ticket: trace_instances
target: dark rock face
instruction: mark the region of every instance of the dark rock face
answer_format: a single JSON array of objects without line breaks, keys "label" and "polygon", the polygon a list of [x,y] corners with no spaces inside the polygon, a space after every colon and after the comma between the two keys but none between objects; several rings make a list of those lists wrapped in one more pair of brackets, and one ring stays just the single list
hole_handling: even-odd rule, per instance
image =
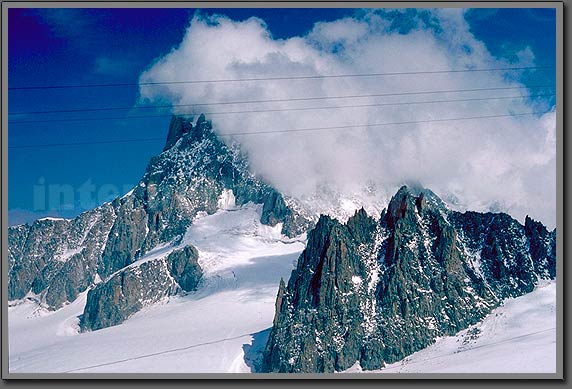
[{"label": "dark rock face", "polygon": [[86,306],[80,322],[82,331],[95,330],[119,324],[145,306],[155,303],[182,290],[187,291],[195,290],[202,275],[202,270],[197,262],[198,256],[196,249],[189,245],[183,248],[175,250],[168,255],[160,259],[144,262],[138,266],[130,266],[123,269],[112,276],[105,282],[99,284],[88,292]]},{"label": "dark rock face", "polygon": [[533,220],[527,216],[525,220],[525,232],[529,242],[531,255],[536,274],[541,274],[545,278],[556,278],[556,230],[549,232],[542,223]]},{"label": "dark rock face", "polygon": [[106,246],[102,256],[104,259],[100,273],[102,277],[106,277],[112,273],[128,265],[141,254],[141,247],[146,237],[146,232],[147,215],[143,204],[136,198],[130,198],[117,207],[117,217],[109,233]]},{"label": "dark rock face", "polygon": [[[264,202],[261,218],[261,223],[273,226],[279,223],[283,223],[282,231],[286,236],[293,237],[308,231],[314,224],[311,218],[294,211],[286,202],[281,194],[276,191],[272,191],[266,198]],[[295,202],[294,198],[289,201]]]},{"label": "dark rock face", "polygon": [[377,369],[430,345],[438,336],[451,335],[479,321],[505,298],[520,295],[531,291],[538,277],[551,278],[549,271],[543,272],[555,261],[552,235],[531,222],[525,228],[506,214],[459,213],[447,210],[439,199],[427,189],[415,194],[403,186],[393,198],[377,223],[360,210],[344,225],[327,217],[321,217],[316,226],[309,234],[307,247],[300,257],[287,285],[281,284],[278,293],[274,323],[264,354],[264,371],[285,372],[329,372],[345,370],[358,361],[363,369]]},{"label": "dark rock face", "polygon": [[[359,357],[364,330],[360,325],[364,320],[364,315],[361,309],[359,296],[355,293],[357,276],[367,283],[367,264],[361,260],[360,253],[367,250],[366,243],[374,229],[376,223],[362,212],[355,215],[348,224],[358,228],[347,228],[326,216],[320,218],[315,228],[309,235],[307,248],[302,254],[286,288],[282,285],[279,291],[275,324],[266,350],[267,362],[273,371],[290,372],[315,371],[333,371],[346,364],[352,365]],[[289,347],[281,347],[290,340]]]},{"label": "dark rock face", "polygon": [[84,254],[80,253],[72,256],[61,268],[52,279],[45,295],[45,301],[47,305],[55,307],[59,306],[64,302],[72,302],[82,292],[88,288],[94,282],[94,276],[83,256]]},{"label": "dark rock face", "polygon": [[134,268],[126,268],[110,278],[107,282],[97,286],[88,292],[87,301],[80,323],[82,331],[99,329],[119,324],[143,307],[146,302],[155,302],[174,293],[176,285],[169,277],[162,261],[151,261]]},{"label": "dark rock face", "polygon": [[57,309],[67,302],[71,302],[92,283],[98,271],[103,265],[103,253],[108,236],[116,218],[115,209],[108,203],[84,213],[72,220],[56,219],[40,219],[29,225],[24,225],[8,228],[9,275],[8,296],[9,300],[20,299],[30,293],[40,295],[40,299],[50,308]]},{"label": "dark rock face", "polygon": [[500,213],[490,213],[480,214],[473,212],[467,212],[463,214],[456,213],[452,214],[451,220],[464,234],[468,249],[474,252],[480,252],[481,269],[489,286],[502,298],[519,296],[533,290],[537,280],[537,275],[533,265],[528,243],[523,226],[506,214]]},{"label": "dark rock face", "polygon": [[[215,134],[210,123],[202,114],[193,125],[191,120],[176,116],[172,118],[164,151],[159,156],[152,158],[140,182],[130,193],[83,214],[72,220],[41,219],[30,225],[9,228],[9,300],[21,299],[31,292],[51,309],[57,309],[67,302],[71,302],[91,285],[97,277],[105,279],[129,265],[158,245],[171,242],[176,245],[199,212],[214,213],[218,208],[218,200],[224,190],[232,190],[237,205],[253,202],[266,205],[262,222],[269,224],[283,223],[283,231],[290,236],[301,234],[310,224],[305,218],[290,210],[276,190],[253,175],[245,157],[238,149],[225,145]],[[192,279],[188,279],[181,284],[193,285]]]},{"label": "dark rock face", "polygon": [[184,134],[189,132],[193,128],[190,122],[179,116],[172,116],[170,124],[166,142],[163,151],[165,151],[172,147]]},{"label": "dark rock face", "polygon": [[187,246],[180,250],[176,250],[169,254],[166,260],[170,274],[184,291],[190,291],[195,290],[202,276],[202,270],[198,263],[198,251],[192,246]]},{"label": "dark rock face", "polygon": [[261,218],[261,223],[270,225],[274,226],[281,221],[285,220],[291,213],[291,210],[287,206],[281,194],[277,192],[272,192],[266,199],[264,203],[263,210]]}]

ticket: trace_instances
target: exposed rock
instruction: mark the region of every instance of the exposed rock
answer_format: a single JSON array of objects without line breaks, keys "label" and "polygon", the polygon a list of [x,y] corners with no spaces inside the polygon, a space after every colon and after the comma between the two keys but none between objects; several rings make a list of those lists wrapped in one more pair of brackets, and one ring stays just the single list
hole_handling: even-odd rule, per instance
[{"label": "exposed rock", "polygon": [[291,210],[287,207],[281,194],[275,191],[274,191],[267,197],[264,203],[261,218],[261,222],[268,225],[273,226],[283,221],[291,214]]},{"label": "exposed rock", "polygon": [[[277,225],[279,223],[283,223],[282,228],[282,233],[290,237],[298,236],[312,228],[314,224],[311,217],[303,214],[296,211],[296,208],[291,208],[286,202],[282,194],[276,191],[272,191],[266,198],[264,202],[261,218],[261,223],[273,226]],[[289,197],[289,202],[292,204],[296,203],[295,199]]]},{"label": "exposed rock", "polygon": [[58,309],[66,302],[71,302],[91,285],[97,276],[104,279],[131,264],[161,243],[178,243],[199,212],[214,213],[219,208],[218,201],[222,193],[231,193],[237,206],[251,202],[263,204],[273,195],[275,200],[271,218],[264,218],[263,223],[283,223],[283,232],[290,236],[301,234],[309,225],[305,218],[292,211],[277,200],[277,191],[250,173],[248,161],[238,148],[225,145],[214,133],[211,122],[200,114],[194,127],[190,119],[174,116],[171,121],[164,151],[158,156],[152,158],[140,182],[130,193],[83,214],[72,220],[41,219],[30,225],[9,228],[9,300],[21,299],[31,292],[37,295],[50,309]]},{"label": "exposed rock", "polygon": [[[366,279],[366,272],[358,254],[361,243],[340,223],[323,215],[309,235],[307,248],[299,259],[297,268],[293,271],[287,289],[280,288],[277,300],[281,301],[266,351],[266,364],[272,367],[272,371],[288,372],[333,371],[348,363],[353,364],[359,357],[361,338],[364,332],[360,325],[364,318],[360,308],[359,298],[355,292],[355,277]],[[288,343],[288,347],[281,346]]]},{"label": "exposed rock", "polygon": [[197,262],[198,254],[195,248],[190,245],[181,249],[175,250],[168,255],[162,258],[132,265],[121,270],[112,276],[106,281],[96,286],[88,292],[86,306],[80,322],[82,331],[95,330],[119,324],[145,306],[155,303],[182,290],[189,291],[195,290],[202,275],[202,270]]},{"label": "exposed rock", "polygon": [[358,361],[363,369],[377,369],[430,345],[439,336],[451,335],[479,321],[505,298],[530,292],[538,277],[550,278],[549,272],[537,272],[555,261],[550,234],[529,220],[527,229],[505,214],[460,213],[447,210],[444,205],[432,192],[424,190],[414,193],[403,186],[393,198],[377,223],[361,209],[344,225],[323,216],[309,234],[307,247],[301,255],[286,287],[282,284],[279,290],[274,324],[264,354],[264,371],[285,372],[329,372],[345,370]]},{"label": "exposed rock", "polygon": [[536,274],[542,274],[544,278],[556,278],[556,230],[549,232],[544,225],[526,216],[524,228],[529,242],[531,255]]},{"label": "exposed rock", "polygon": [[[178,141],[158,158],[154,158],[149,165],[141,182],[133,193],[145,203],[148,215],[147,226],[149,230],[142,249],[143,253],[162,242],[166,242],[181,236],[186,230],[198,212],[214,213],[218,208],[220,194],[231,191],[236,207],[250,202],[265,203],[269,197],[276,194],[276,190],[257,178],[250,172],[248,161],[238,148],[225,145],[213,131],[211,122],[206,120],[203,114],[197,118],[195,126],[188,123]],[[263,224],[283,222],[286,214],[282,213],[277,219],[262,219]]]},{"label": "exposed rock", "polygon": [[509,297],[516,297],[533,290],[538,276],[533,265],[528,239],[523,226],[508,215],[503,213],[487,213],[481,214],[474,212],[451,213],[450,221],[463,235],[465,244],[469,251],[476,253],[481,264],[480,269],[483,274],[488,286],[502,299]]},{"label": "exposed rock", "polygon": [[166,259],[169,269],[170,274],[183,290],[188,292],[189,291],[195,290],[202,276],[202,270],[198,263],[198,252],[194,247],[189,245],[182,249],[173,251]]},{"label": "exposed rock", "polygon": [[165,151],[172,147],[182,136],[182,135],[191,131],[192,125],[189,121],[184,118],[180,116],[175,116],[175,115],[171,118],[171,122],[170,124],[166,142],[163,151]]},{"label": "exposed rock", "polygon": [[60,269],[51,280],[47,289],[45,296],[45,302],[48,306],[55,307],[61,306],[63,302],[73,302],[79,294],[87,289],[94,282],[94,274],[90,270],[88,265],[89,261],[86,260],[81,252],[72,256]]},{"label": "exposed rock", "polygon": [[130,264],[136,258],[142,254],[141,249],[147,234],[147,215],[144,204],[134,196],[131,196],[118,206],[116,212],[117,216],[108,236],[106,245],[102,256],[104,259],[100,273],[102,277],[106,277],[112,273]]},{"label": "exposed rock", "polygon": [[10,227],[8,231],[9,243],[9,275],[8,296],[9,300],[21,299],[29,293],[40,295],[40,300],[51,309],[59,309],[64,303],[72,301],[92,283],[99,269],[103,268],[103,254],[108,236],[116,217],[115,210],[111,204],[107,203],[95,209],[84,213],[72,220],[46,218],[38,220],[30,225]]}]

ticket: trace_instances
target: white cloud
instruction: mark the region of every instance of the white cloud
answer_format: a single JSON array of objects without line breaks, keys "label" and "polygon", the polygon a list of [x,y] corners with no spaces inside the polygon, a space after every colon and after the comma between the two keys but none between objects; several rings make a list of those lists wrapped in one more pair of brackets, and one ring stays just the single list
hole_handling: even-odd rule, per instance
[{"label": "white cloud", "polygon": [[338,20],[336,23],[320,22],[316,23],[308,38],[311,41],[316,43],[326,50],[333,49],[335,45],[343,45],[345,46],[355,44],[358,40],[363,38],[368,33],[369,27],[365,21],[359,21],[353,18],[346,18]]},{"label": "white cloud", "polygon": [[[234,137],[248,151],[255,170],[284,192],[299,196],[312,194],[324,182],[340,191],[351,191],[373,182],[389,194],[403,183],[417,181],[445,198],[456,199],[460,208],[507,211],[520,220],[527,214],[552,226],[555,222],[555,114],[549,113],[539,116],[523,116],[461,121],[423,123],[325,131],[239,136]],[[253,18],[237,23],[221,16],[194,17],[180,45],[150,67],[140,78],[140,82],[257,78],[283,76],[376,73],[516,66],[491,56],[484,44],[472,35],[461,9],[430,11],[439,22],[440,30],[425,28],[422,22],[406,34],[390,31],[388,22],[374,12],[364,12],[360,17],[317,23],[308,36],[274,40],[262,20]],[[518,73],[488,72],[457,73],[366,77],[141,86],[141,100],[169,99],[173,104],[198,104],[206,102],[254,100],[444,90],[524,86],[518,82]],[[223,115],[212,115],[213,124],[220,134],[424,120],[506,114],[536,111],[543,108],[524,99],[507,99],[447,103]],[[316,101],[248,104],[202,108],[205,112],[333,106],[527,95],[535,91],[505,90]],[[534,64],[532,52],[522,53],[523,66]]]}]

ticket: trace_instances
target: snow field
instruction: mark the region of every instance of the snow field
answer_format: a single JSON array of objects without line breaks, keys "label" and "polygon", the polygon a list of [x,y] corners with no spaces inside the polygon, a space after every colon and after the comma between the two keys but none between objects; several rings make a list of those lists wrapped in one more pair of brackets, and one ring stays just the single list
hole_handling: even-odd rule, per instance
[{"label": "snow field", "polygon": [[[9,367],[11,372],[130,373],[177,373],[252,372],[259,361],[273,320],[277,290],[280,278],[287,279],[306,243],[301,239],[289,239],[280,234],[281,225],[271,227],[259,224],[261,206],[250,204],[236,209],[231,195],[221,197],[221,210],[212,216],[200,215],[183,238],[183,245],[193,244],[199,252],[199,261],[204,270],[204,277],[198,290],[185,296],[176,296],[142,310],[120,325],[88,333],[78,333],[79,319],[85,305],[87,292],[70,304],[55,312],[47,311],[29,299],[9,307]],[[375,372],[386,373],[513,373],[556,372],[556,282],[542,282],[532,293],[509,300],[489,314],[482,322],[453,336],[440,338],[431,346]],[[152,251],[131,266],[161,258],[173,250],[172,246],[164,245]],[[362,372],[357,364],[345,372]]]},{"label": "snow field", "polygon": [[[252,360],[260,356],[253,351],[263,348],[274,314],[274,305],[280,278],[288,279],[297,258],[304,247],[303,242],[280,236],[280,226],[270,227],[259,224],[260,206],[248,205],[239,209],[220,211],[213,215],[199,218],[184,237],[184,243],[192,243],[199,251],[199,260],[205,271],[204,280],[198,291],[184,296],[171,297],[167,303],[147,307],[120,325],[88,333],[77,333],[79,319],[86,301],[86,293],[69,305],[55,312],[46,312],[30,300],[9,308],[10,372],[119,372],[123,373],[216,372],[251,372]],[[141,259],[138,263],[159,258],[171,251],[163,247]]]},{"label": "snow field", "polygon": [[[373,373],[466,373],[556,373],[556,281],[541,281],[537,288],[529,294],[506,300],[503,305],[495,309],[481,322],[452,336],[440,338],[432,345],[405,358]],[[363,372],[358,363],[344,372]]]}]

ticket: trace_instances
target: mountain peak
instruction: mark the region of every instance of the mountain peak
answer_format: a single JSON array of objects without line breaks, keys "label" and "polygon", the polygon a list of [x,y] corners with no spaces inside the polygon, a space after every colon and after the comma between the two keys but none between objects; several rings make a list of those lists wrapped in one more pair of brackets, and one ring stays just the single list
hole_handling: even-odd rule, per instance
[{"label": "mountain peak", "polygon": [[263,372],[306,373],[344,371],[357,362],[363,370],[376,370],[428,346],[438,337],[453,335],[479,321],[506,298],[518,296],[531,291],[540,279],[553,279],[556,273],[555,235],[526,218],[528,229],[521,228],[518,222],[504,213],[502,224],[498,215],[490,213],[461,213],[446,209],[436,194],[422,187],[402,186],[392,198],[379,224],[360,209],[343,225],[323,215],[308,236],[308,242],[286,287],[279,292],[273,326],[264,352]]},{"label": "mountain peak", "polygon": [[407,185],[402,185],[398,190],[395,195],[394,197],[398,197],[413,193]]},{"label": "mountain peak", "polygon": [[192,128],[188,136],[188,140],[191,144],[193,143],[202,141],[205,138],[209,138],[213,139],[216,138],[217,142],[222,142],[213,132],[212,122],[209,120],[207,120],[204,114],[200,114],[196,121],[195,125]]},{"label": "mountain peak", "polygon": [[163,151],[170,149],[184,134],[190,132],[193,127],[191,122],[193,118],[189,119],[182,116],[176,115],[172,115],[170,123],[166,143],[164,147]]},{"label": "mountain peak", "polygon": [[432,191],[421,186],[412,186],[403,185],[391,199],[389,203],[386,211],[382,216],[391,228],[398,219],[412,217],[414,211],[422,213],[429,209],[443,213],[447,213],[448,209],[445,203]]},{"label": "mountain peak", "polygon": [[525,224],[524,222],[525,228],[534,228],[542,225],[543,224],[535,220],[528,215],[526,215],[525,218]]},{"label": "mountain peak", "polygon": [[403,185],[391,199],[388,205],[387,210],[385,217],[388,225],[391,227],[395,224],[397,220],[405,217],[416,205],[417,200],[413,194],[406,185]]},{"label": "mountain peak", "polygon": [[365,241],[371,234],[375,230],[376,222],[373,218],[369,216],[363,207],[356,211],[353,216],[349,218],[346,224],[347,227],[352,236],[359,241]]},{"label": "mountain peak", "polygon": [[165,151],[171,148],[176,144],[178,140],[185,136],[188,136],[188,140],[192,143],[202,140],[206,134],[212,133],[212,123],[208,120],[206,118],[204,114],[200,114],[196,121],[195,125],[192,124],[194,118],[193,116],[175,115],[172,116],[166,142],[163,151]]}]

